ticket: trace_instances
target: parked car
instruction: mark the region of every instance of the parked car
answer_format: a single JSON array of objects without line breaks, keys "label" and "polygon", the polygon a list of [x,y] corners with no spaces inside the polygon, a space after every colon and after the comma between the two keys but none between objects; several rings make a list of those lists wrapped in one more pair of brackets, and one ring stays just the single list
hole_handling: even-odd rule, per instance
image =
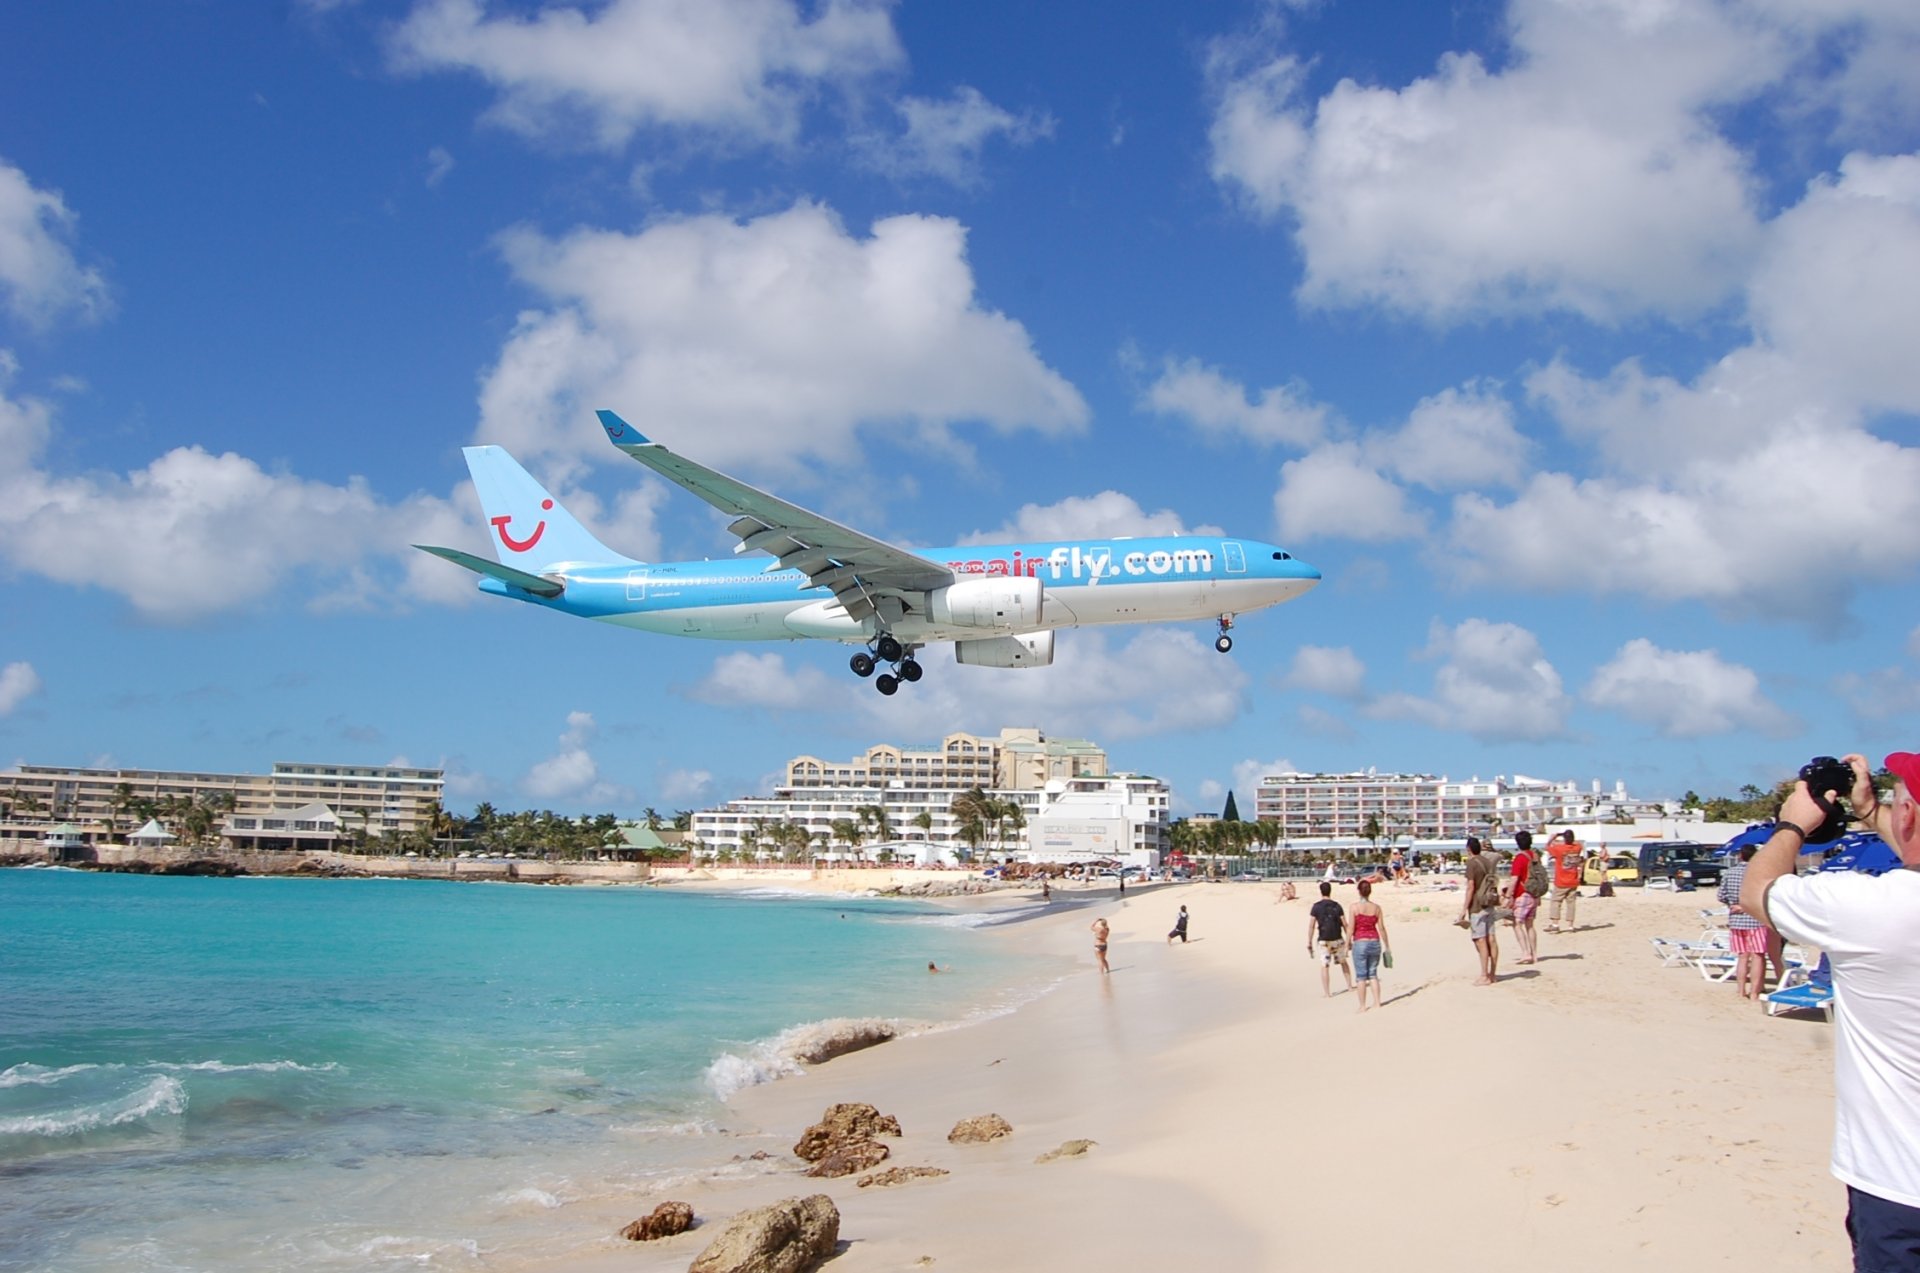
[{"label": "parked car", "polygon": [[1641,882],[1664,878],[1669,879],[1676,890],[1685,891],[1718,885],[1723,870],[1717,846],[1691,841],[1663,841],[1640,847],[1638,855],[1639,875]]},{"label": "parked car", "polygon": [[1597,857],[1587,859],[1583,872],[1583,884],[1596,886],[1602,882],[1603,877],[1616,885],[1640,883],[1640,866],[1634,857],[1616,853],[1603,860]]}]

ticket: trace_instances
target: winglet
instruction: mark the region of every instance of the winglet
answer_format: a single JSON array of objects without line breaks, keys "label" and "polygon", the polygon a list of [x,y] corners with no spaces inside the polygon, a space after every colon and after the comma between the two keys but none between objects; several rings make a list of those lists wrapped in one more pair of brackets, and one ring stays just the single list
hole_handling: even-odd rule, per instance
[{"label": "winglet", "polygon": [[596,412],[597,416],[611,441],[618,446],[650,444],[651,440],[637,430],[612,411],[603,409]]}]

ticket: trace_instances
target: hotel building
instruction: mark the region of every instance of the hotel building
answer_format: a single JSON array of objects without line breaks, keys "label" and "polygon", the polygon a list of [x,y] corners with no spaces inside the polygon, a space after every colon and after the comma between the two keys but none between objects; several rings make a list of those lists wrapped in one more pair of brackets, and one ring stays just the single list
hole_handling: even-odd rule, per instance
[{"label": "hotel building", "polygon": [[[1596,793],[1583,793],[1574,781],[1554,782],[1520,776],[1461,781],[1425,774],[1383,774],[1370,770],[1363,773],[1288,773],[1263,776],[1256,792],[1256,818],[1279,823],[1284,839],[1315,839],[1365,836],[1369,819],[1376,819],[1381,838],[1458,839],[1467,835],[1543,828],[1547,823],[1589,820],[1598,815],[1603,802]],[[1616,790],[1615,801],[1626,803],[1625,792]]]},{"label": "hotel building", "polygon": [[0,823],[0,848],[41,841],[55,825],[71,824],[83,838],[97,843],[123,836],[141,823],[134,810],[198,803],[217,809],[212,821],[217,833],[240,843],[312,837],[275,835],[293,829],[293,823],[325,824],[312,808],[318,805],[335,815],[340,834],[401,835],[430,826],[443,794],[443,770],[296,762],[277,762],[269,774],[229,774],[163,770],[65,768],[28,764],[0,773],[0,804],[7,811]]}]

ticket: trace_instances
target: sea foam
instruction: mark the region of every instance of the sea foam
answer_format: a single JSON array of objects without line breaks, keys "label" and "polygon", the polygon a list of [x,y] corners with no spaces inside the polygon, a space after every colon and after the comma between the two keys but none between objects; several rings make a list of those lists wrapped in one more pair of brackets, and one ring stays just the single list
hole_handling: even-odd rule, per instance
[{"label": "sea foam", "polygon": [[62,1137],[141,1122],[151,1117],[180,1115],[185,1112],[188,1103],[186,1089],[177,1079],[162,1075],[128,1095],[115,1100],[65,1111],[0,1119],[0,1135]]}]

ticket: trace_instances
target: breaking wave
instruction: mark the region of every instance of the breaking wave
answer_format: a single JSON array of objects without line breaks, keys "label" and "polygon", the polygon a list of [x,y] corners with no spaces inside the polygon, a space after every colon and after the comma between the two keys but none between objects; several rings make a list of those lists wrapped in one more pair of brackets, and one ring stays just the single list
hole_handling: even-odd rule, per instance
[{"label": "breaking wave", "polygon": [[0,1119],[0,1135],[19,1135],[55,1138],[79,1135],[98,1130],[142,1122],[152,1117],[176,1116],[184,1113],[188,1103],[186,1090],[178,1079],[163,1074],[125,1097],[71,1110]]}]

